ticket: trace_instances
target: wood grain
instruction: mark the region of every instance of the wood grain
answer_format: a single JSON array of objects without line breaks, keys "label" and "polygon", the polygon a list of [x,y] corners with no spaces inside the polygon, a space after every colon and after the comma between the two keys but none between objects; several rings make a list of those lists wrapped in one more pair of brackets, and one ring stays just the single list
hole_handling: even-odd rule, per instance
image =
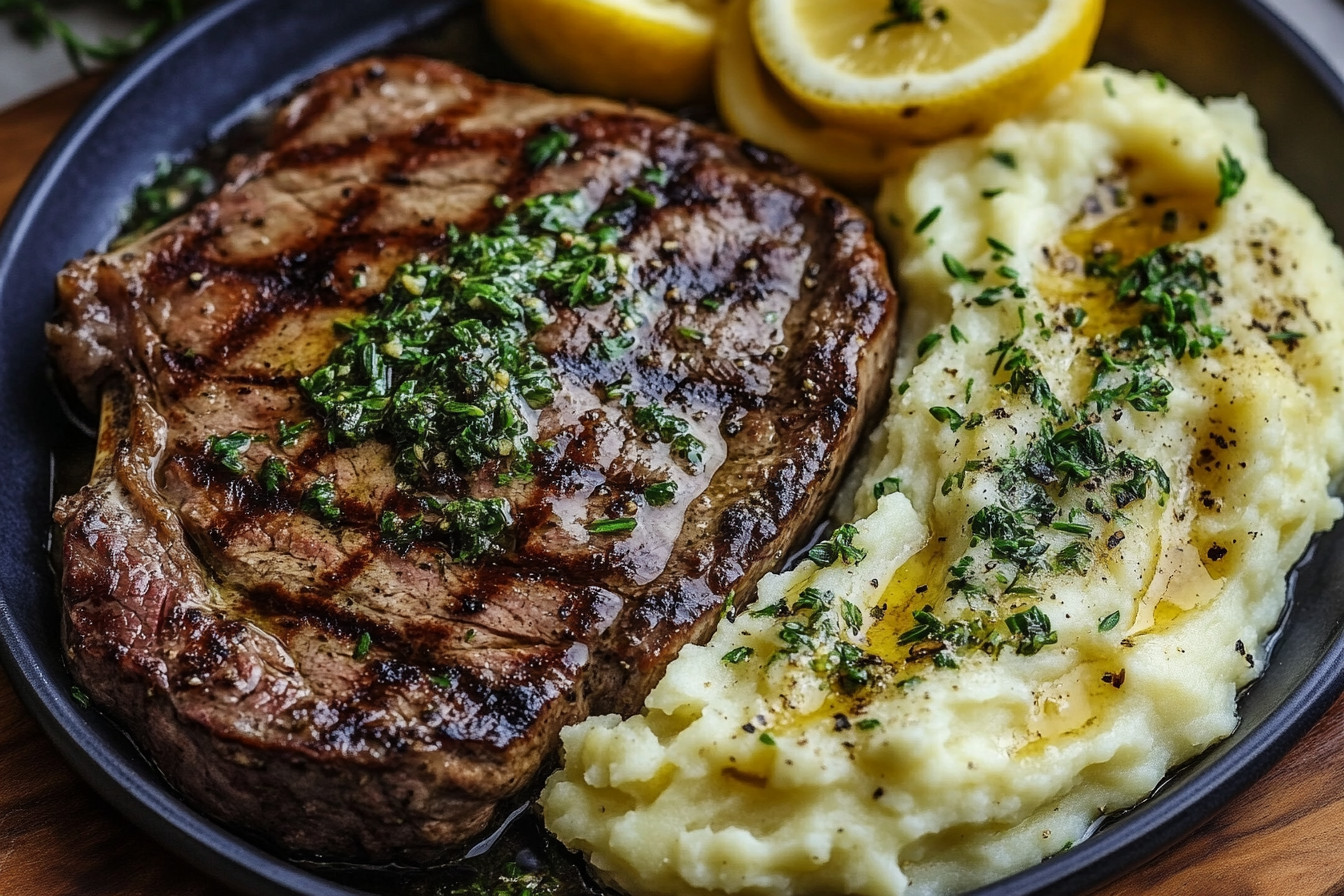
[{"label": "wood grain", "polygon": [[[1155,861],[1097,892],[1110,896],[1198,896],[1227,893],[1242,896],[1333,896],[1344,893],[1344,704],[1342,699],[1293,751],[1248,792]],[[72,772],[47,741],[4,677],[0,674],[0,895],[20,896],[230,896],[231,891],[186,865],[127,823]],[[97,86],[97,79],[86,79],[0,114],[0,212],[7,209],[26,175],[59,128]]]}]

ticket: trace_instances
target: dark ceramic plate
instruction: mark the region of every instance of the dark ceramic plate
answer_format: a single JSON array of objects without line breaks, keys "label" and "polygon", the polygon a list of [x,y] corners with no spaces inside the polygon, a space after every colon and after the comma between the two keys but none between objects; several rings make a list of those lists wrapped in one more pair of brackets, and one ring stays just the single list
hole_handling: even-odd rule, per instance
[{"label": "dark ceramic plate", "polygon": [[[432,892],[436,884],[399,877],[360,876],[360,890],[282,860],[190,810],[117,729],[70,699],[70,680],[59,655],[56,601],[47,552],[55,463],[70,442],[85,439],[60,412],[46,374],[42,325],[52,310],[52,277],[66,260],[105,243],[115,230],[129,193],[163,154],[178,156],[200,147],[318,70],[388,44],[469,4],[460,0],[290,0],[228,0],[172,34],[113,79],[66,129],[30,178],[0,231],[0,448],[6,488],[0,508],[0,651],[14,686],[63,755],[112,804],[165,845],[235,887],[252,893],[321,896],[390,890]],[[1176,839],[1257,778],[1323,714],[1344,686],[1344,526],[1322,536],[1294,577],[1290,605],[1265,674],[1241,699],[1242,724],[1232,736],[1173,777],[1154,797],[1066,853],[981,891],[998,895],[1082,891],[1134,867]],[[1211,0],[1117,0],[1111,4],[1096,56],[1128,67],[1160,70],[1197,95],[1245,92],[1260,110],[1276,166],[1311,197],[1335,232],[1344,234],[1344,186],[1332,148],[1344,145],[1344,86],[1298,37],[1260,5]]]}]

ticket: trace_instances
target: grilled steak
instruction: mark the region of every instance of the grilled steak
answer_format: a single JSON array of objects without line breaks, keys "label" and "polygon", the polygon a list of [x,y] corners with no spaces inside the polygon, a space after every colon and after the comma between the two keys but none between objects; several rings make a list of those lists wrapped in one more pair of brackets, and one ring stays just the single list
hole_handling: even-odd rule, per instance
[{"label": "grilled steak", "polygon": [[[682,644],[706,639],[728,596],[748,600],[755,581],[815,526],[888,376],[896,307],[882,252],[859,211],[779,158],[656,111],[491,82],[442,61],[397,59],[363,61],[321,75],[280,109],[265,152],[236,160],[219,195],[129,246],[73,262],[59,275],[59,312],[48,333],[59,370],[104,417],[92,482],[56,507],[63,538],[64,639],[75,678],[121,722],[181,792],[212,814],[294,852],[368,862],[433,860],[485,827],[498,805],[527,786],[557,746],[559,728],[593,712],[633,711]],[[554,390],[517,410],[526,432],[467,467],[398,443],[384,428],[355,438],[317,405],[312,378],[387,290],[413,303],[426,283],[407,262],[435,263],[474,233],[508,233],[523,201],[541,196],[592,216],[571,228],[528,223],[559,256],[579,240],[608,274],[609,294],[593,297],[586,274],[523,297],[536,318],[524,339]],[[387,340],[360,356],[378,368],[411,350]],[[460,498],[492,513],[465,520]]]}]

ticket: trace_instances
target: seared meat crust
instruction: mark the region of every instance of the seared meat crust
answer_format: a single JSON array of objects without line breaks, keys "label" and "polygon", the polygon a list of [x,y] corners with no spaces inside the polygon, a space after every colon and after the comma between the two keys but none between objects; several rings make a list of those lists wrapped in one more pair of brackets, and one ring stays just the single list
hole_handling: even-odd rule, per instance
[{"label": "seared meat crust", "polygon": [[[896,310],[882,252],[858,210],[779,158],[651,110],[487,81],[450,64],[420,59],[365,60],[321,75],[280,109],[267,150],[236,161],[220,194],[132,245],[72,262],[59,276],[59,314],[48,330],[56,364],[91,407],[102,398],[104,418],[93,479],[62,501],[64,632],[70,665],[83,688],[124,724],[177,788],[209,812],[295,852],[357,861],[430,861],[485,827],[498,804],[526,786],[557,746],[559,728],[593,712],[633,711],[681,645],[706,638],[728,595],[747,600],[757,579],[816,524],[869,414],[884,399]],[[562,384],[554,403],[536,414],[535,438],[546,445],[531,481],[495,487],[490,464],[465,489],[510,498],[517,541],[504,556],[480,564],[452,563],[431,543],[400,553],[380,541],[378,515],[401,501],[387,444],[332,445],[318,425],[282,446],[277,426],[311,417],[297,381],[322,363],[340,338],[332,325],[362,312],[398,264],[443,246],[446,226],[481,230],[503,214],[495,200],[577,189],[598,205],[661,165],[669,172],[658,208],[639,207],[623,245],[649,305],[630,352],[608,361],[588,347],[618,326],[611,307],[561,308],[536,338]],[[706,446],[702,470],[687,467],[631,426],[628,411],[598,387],[628,374],[637,393],[685,417]],[[523,158],[527,140],[552,123],[577,136],[569,158],[537,170]],[[342,519],[325,524],[300,510],[302,491],[320,476],[335,483]],[[211,435],[258,433],[234,473],[208,447]],[[646,506],[633,489],[654,470],[677,482],[675,502]],[[269,455],[281,456],[294,478],[275,495],[258,484],[256,472]],[[590,534],[588,521],[631,514],[640,522],[629,534]]]}]

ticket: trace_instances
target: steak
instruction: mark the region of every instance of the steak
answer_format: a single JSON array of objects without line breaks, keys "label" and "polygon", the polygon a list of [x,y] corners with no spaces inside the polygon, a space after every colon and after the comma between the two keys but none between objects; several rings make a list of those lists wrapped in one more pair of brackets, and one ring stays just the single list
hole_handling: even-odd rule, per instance
[{"label": "steak", "polygon": [[[728,600],[748,601],[755,582],[815,528],[872,411],[884,401],[897,310],[882,251],[860,211],[779,157],[658,111],[486,80],[446,62],[397,57],[361,61],[318,76],[280,108],[263,151],[233,159],[219,194],[134,243],[72,262],[58,276],[59,309],[48,335],[58,369],[102,421],[91,482],[60,502],[64,649],[79,686],[121,723],[182,794],[209,813],[292,853],[368,863],[434,861],[482,830],[555,754],[560,727],[594,713],[634,711],[681,646],[706,639]],[[313,379],[381,302],[424,288],[415,267],[447,258],[473,234],[507,233],[524,201],[545,198],[589,213],[589,224],[535,226],[557,253],[592,243],[612,294],[593,298],[585,275],[522,297],[537,319],[525,339],[554,394],[516,409],[525,433],[465,468],[375,430],[355,438],[317,405]],[[388,342],[368,349],[378,366],[408,350]]]}]

